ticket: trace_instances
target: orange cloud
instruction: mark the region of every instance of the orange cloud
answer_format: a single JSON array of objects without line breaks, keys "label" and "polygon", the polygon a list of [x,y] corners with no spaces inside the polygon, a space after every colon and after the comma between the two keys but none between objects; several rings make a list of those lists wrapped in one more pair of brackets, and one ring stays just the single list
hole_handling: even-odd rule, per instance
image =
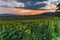
[{"label": "orange cloud", "polygon": [[4,7],[0,7],[0,13],[7,13],[20,15],[32,15],[41,14],[45,12],[55,12],[55,10],[31,10],[20,8],[12,8]]}]

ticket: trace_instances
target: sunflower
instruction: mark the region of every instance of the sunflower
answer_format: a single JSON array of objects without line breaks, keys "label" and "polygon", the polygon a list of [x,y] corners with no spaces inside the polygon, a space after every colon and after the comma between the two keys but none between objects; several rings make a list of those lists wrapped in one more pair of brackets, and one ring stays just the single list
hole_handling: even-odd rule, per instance
[{"label": "sunflower", "polygon": [[21,30],[25,29],[24,26],[21,26],[20,29]]},{"label": "sunflower", "polygon": [[26,33],[30,34],[31,32],[32,31],[28,29],[27,28]]}]

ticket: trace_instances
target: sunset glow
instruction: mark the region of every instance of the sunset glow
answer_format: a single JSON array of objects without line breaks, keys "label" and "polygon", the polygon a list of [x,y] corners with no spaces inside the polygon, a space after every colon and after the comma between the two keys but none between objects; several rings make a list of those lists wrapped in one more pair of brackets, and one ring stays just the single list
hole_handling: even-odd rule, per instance
[{"label": "sunset glow", "polygon": [[20,15],[32,15],[41,14],[47,12],[55,12],[55,10],[31,10],[20,8],[12,8],[0,7],[0,13],[7,13]]}]

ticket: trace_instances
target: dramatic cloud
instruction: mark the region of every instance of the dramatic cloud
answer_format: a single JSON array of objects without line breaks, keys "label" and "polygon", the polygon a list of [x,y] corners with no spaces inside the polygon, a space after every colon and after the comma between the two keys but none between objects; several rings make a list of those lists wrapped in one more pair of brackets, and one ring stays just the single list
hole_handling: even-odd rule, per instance
[{"label": "dramatic cloud", "polygon": [[31,10],[19,8],[10,8],[0,7],[0,14],[4,14],[2,13],[6,14],[4,13],[11,14],[22,15],[32,15],[41,14],[47,12],[55,12],[55,10]]},{"label": "dramatic cloud", "polygon": [[48,4],[44,7],[39,8],[41,9],[57,9],[56,5],[51,4]]},{"label": "dramatic cloud", "polygon": [[[13,14],[26,15],[30,15],[39,14],[45,12],[45,10],[44,11],[38,10],[36,10],[36,13],[35,10],[28,10],[30,9],[56,9],[56,5],[58,4],[58,0],[0,0],[0,14],[4,13],[8,13],[12,14],[13,12]],[[53,10],[50,11],[46,10],[46,11],[50,12]],[[29,8],[27,9],[22,9],[24,8]],[[19,7],[23,7],[22,8],[18,8]],[[56,10],[53,11],[54,13],[55,11]],[[13,8],[16,7],[17,7],[17,8]],[[3,7],[2,8],[2,6],[3,6]]]},{"label": "dramatic cloud", "polygon": [[18,2],[22,2],[31,1],[36,1],[34,2],[40,1],[38,2],[48,1],[46,0],[15,0]]},{"label": "dramatic cloud", "polygon": [[[34,6],[40,5],[42,7],[42,5],[44,5],[43,8],[46,4],[51,3],[51,4],[57,4],[58,2],[57,2],[58,0],[0,0],[0,6],[9,6],[9,7],[32,7],[32,6],[34,7]],[[45,4],[45,5],[44,4]]]},{"label": "dramatic cloud", "polygon": [[4,6],[15,7],[24,7],[25,5],[25,4],[21,2],[17,2],[14,0],[0,0],[0,6]]}]

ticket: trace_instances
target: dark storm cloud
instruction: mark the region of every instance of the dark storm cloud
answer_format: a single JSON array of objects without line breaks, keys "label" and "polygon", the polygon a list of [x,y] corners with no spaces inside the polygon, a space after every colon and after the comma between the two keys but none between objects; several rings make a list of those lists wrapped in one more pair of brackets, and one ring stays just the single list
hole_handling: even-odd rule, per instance
[{"label": "dark storm cloud", "polygon": [[25,4],[25,7],[23,8],[34,9],[40,9],[38,8],[43,7],[47,4],[45,3],[41,3],[44,1],[49,1],[47,0],[16,0],[17,2],[21,2]]},{"label": "dark storm cloud", "polygon": [[37,4],[36,2],[36,5],[33,4],[29,6],[28,4],[26,7],[23,8],[30,9],[38,9],[47,5],[44,3]]},{"label": "dark storm cloud", "polygon": [[[38,9],[42,7],[44,7],[48,4],[49,4],[51,0],[5,0],[0,0],[0,6],[4,6],[13,7],[19,7],[31,9]],[[52,0],[52,1],[56,1],[54,0]]]},{"label": "dark storm cloud", "polygon": [[40,2],[45,1],[49,1],[47,0],[15,0],[19,2],[22,1],[22,2],[25,1],[25,2],[28,1],[39,1]]}]

